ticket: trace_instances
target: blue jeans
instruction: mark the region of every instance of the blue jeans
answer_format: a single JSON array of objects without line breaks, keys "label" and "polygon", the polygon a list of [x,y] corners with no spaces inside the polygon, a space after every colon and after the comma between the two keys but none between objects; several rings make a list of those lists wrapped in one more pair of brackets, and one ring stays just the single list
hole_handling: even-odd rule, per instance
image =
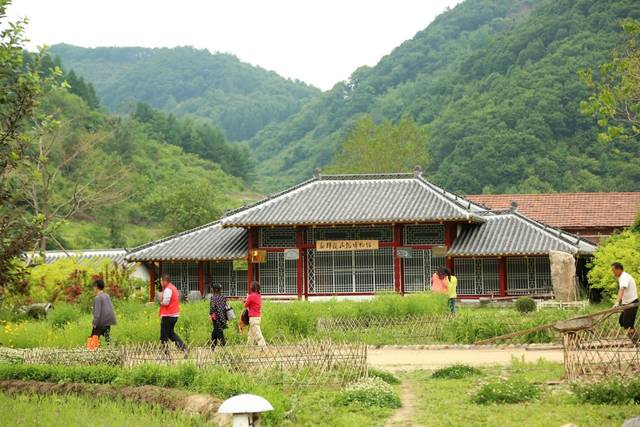
[{"label": "blue jeans", "polygon": [[456,314],[456,299],[454,298],[450,298],[448,301],[449,307],[451,314]]}]

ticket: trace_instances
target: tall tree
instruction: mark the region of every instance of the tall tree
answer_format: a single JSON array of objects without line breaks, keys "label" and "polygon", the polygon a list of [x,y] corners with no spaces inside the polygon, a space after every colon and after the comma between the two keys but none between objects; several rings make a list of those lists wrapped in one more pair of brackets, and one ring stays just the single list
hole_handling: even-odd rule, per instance
[{"label": "tall tree", "polygon": [[70,219],[75,219],[98,209],[116,204],[129,198],[128,169],[119,163],[117,159],[98,149],[107,139],[109,135],[73,128],[70,121],[62,122],[54,129],[42,133],[33,143],[34,161],[25,171],[25,185],[28,189],[25,200],[36,216],[42,218],[43,231],[39,240],[39,249],[43,257],[47,246],[47,240],[61,224]]},{"label": "tall tree", "polygon": [[[6,11],[10,1],[0,0],[0,79],[0,294],[8,286],[15,282],[16,260],[24,251],[31,248],[40,235],[42,218],[31,216],[20,202],[22,190],[16,177],[23,168],[29,165],[29,159],[26,153],[32,136],[29,131],[31,124],[36,120],[43,128],[48,122],[45,117],[37,116],[36,109],[40,100],[47,87],[51,86],[61,74],[60,69],[52,69],[45,77],[38,72],[40,60],[45,52],[29,55],[24,48],[25,43],[24,30],[27,21],[23,19],[15,22],[6,22]],[[24,61],[28,55],[31,61]]]},{"label": "tall tree", "polygon": [[594,116],[598,119],[598,125],[604,130],[598,136],[599,140],[607,142],[617,139],[626,140],[640,138],[640,20],[628,20],[622,21],[622,27],[627,37],[624,50],[614,52],[612,61],[604,64],[600,67],[600,76],[594,80],[592,70],[583,71],[580,73],[581,79],[594,91],[587,101],[583,101],[580,106],[583,114]]},{"label": "tall tree", "polygon": [[425,128],[420,126],[410,117],[402,118],[397,125],[386,119],[377,125],[372,116],[368,115],[361,118],[346,138],[334,156],[334,163],[327,170],[333,173],[368,173],[391,172],[405,172],[412,171],[417,164],[425,168],[430,162],[426,147],[427,141],[427,134]]}]

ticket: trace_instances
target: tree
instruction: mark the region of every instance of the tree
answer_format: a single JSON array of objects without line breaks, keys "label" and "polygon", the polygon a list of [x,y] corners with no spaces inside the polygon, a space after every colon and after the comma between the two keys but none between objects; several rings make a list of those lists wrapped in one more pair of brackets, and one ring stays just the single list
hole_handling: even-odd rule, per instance
[{"label": "tree", "polygon": [[36,216],[42,218],[43,233],[39,237],[39,250],[43,258],[47,247],[47,240],[63,222],[74,219],[104,207],[116,205],[129,197],[129,187],[127,183],[128,169],[119,163],[115,156],[110,156],[98,149],[108,136],[103,133],[77,129],[71,125],[71,121],[60,122],[56,128],[43,133],[33,142],[34,160],[24,175],[25,185],[28,189],[24,199]]},{"label": "tree", "polygon": [[617,139],[624,140],[635,139],[640,136],[640,21],[628,19],[622,22],[622,27],[626,34],[627,38],[624,50],[620,52],[614,52],[612,61],[604,64],[600,68],[600,77],[594,81],[592,70],[580,72],[580,78],[594,91],[588,100],[581,103],[580,107],[583,114],[593,116],[598,119],[598,125],[604,130],[598,136],[600,141],[607,142]]},{"label": "tree", "polygon": [[56,67],[45,77],[38,72],[39,62],[44,55],[43,51],[30,55],[32,61],[26,61],[24,30],[27,21],[23,19],[12,23],[5,22],[7,6],[11,3],[7,0],[0,0],[0,89],[0,295],[8,287],[15,283],[16,261],[24,251],[30,249],[41,234],[41,217],[33,217],[20,202],[22,189],[17,178],[20,171],[29,165],[30,160],[26,152],[29,145],[31,135],[29,129],[33,122],[39,122],[41,128],[45,128],[48,122],[46,117],[39,116],[36,111],[37,106],[46,89],[55,84],[55,78],[62,74]]},{"label": "tree", "polygon": [[334,156],[334,161],[327,171],[333,173],[362,173],[403,172],[412,171],[417,164],[425,168],[430,162],[427,152],[427,134],[425,128],[420,126],[410,117],[403,117],[396,126],[386,119],[377,125],[372,116],[366,115],[359,120],[353,129],[348,135]]}]

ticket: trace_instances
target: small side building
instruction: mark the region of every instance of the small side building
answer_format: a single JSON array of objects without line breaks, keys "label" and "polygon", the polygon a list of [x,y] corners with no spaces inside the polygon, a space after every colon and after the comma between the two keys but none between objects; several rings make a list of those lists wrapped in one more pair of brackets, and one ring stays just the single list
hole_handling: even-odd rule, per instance
[{"label": "small side building", "polygon": [[484,205],[489,209],[509,209],[512,204],[516,205],[519,212],[533,219],[584,238],[594,243],[598,243],[614,233],[632,225],[636,217],[640,212],[640,192],[583,192],[577,193],[518,194],[484,195],[468,195],[468,199],[476,203]]},{"label": "small side building", "polygon": [[568,252],[578,259],[590,256],[596,248],[593,244],[579,237],[545,225],[510,209],[494,211],[443,189],[427,181],[418,170],[412,174],[321,175],[251,205],[229,212],[219,221],[136,248],[127,256],[128,260],[146,263],[151,268],[150,298],[155,297],[155,281],[159,274],[167,274],[184,293],[197,290],[204,294],[213,281],[222,284],[224,294],[234,297],[244,297],[252,280],[259,280],[264,296],[279,298],[307,298],[330,296],[370,295],[381,292],[413,293],[430,290],[430,278],[439,266],[447,265],[459,279],[458,293],[460,297],[536,295],[551,294],[552,288],[548,252],[552,250]]}]

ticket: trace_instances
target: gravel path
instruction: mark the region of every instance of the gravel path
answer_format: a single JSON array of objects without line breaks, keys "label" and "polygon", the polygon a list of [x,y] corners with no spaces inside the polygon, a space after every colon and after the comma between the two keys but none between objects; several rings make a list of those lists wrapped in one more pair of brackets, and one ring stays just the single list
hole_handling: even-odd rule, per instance
[{"label": "gravel path", "polygon": [[511,363],[512,358],[523,359],[528,362],[534,362],[541,358],[553,362],[563,362],[563,349],[537,349],[515,348],[502,348],[480,349],[476,348],[466,349],[426,349],[385,347],[387,348],[368,348],[368,365],[374,367],[392,371],[408,371],[426,369],[434,369],[458,363],[476,366],[491,365],[507,365]]}]

